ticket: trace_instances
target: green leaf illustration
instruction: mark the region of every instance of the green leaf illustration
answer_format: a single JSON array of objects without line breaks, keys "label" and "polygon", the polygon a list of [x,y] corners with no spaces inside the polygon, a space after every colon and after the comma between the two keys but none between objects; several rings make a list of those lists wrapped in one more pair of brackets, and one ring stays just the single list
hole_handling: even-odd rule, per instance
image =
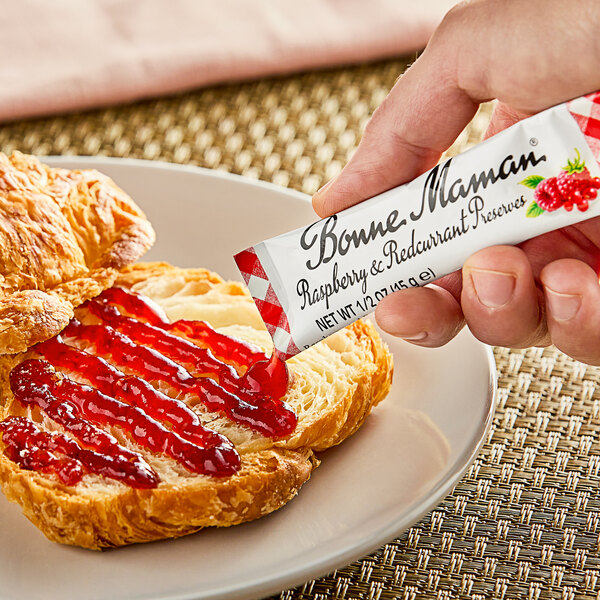
[{"label": "green leaf illustration", "polygon": [[541,176],[537,175],[530,175],[520,182],[519,183],[528,187],[532,189],[535,189],[541,181],[543,181],[545,178]]},{"label": "green leaf illustration", "polygon": [[562,170],[567,171],[567,173],[580,173],[584,171],[586,167],[584,159],[582,160],[578,149],[575,147],[576,158],[572,161],[568,159],[566,166],[562,167]]},{"label": "green leaf illustration", "polygon": [[534,218],[539,216],[545,212],[543,208],[542,208],[534,201],[532,201],[529,205],[526,212],[526,217],[529,218]]}]

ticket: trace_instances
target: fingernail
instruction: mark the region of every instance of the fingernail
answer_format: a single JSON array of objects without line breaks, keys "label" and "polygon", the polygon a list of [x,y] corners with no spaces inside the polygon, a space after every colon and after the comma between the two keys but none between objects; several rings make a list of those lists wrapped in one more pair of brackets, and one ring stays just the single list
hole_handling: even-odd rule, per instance
[{"label": "fingernail", "polygon": [[426,339],[428,335],[426,332],[422,332],[416,335],[404,336],[403,335],[397,336],[404,340],[410,342],[417,342],[422,341]]},{"label": "fingernail", "polygon": [[514,292],[516,281],[516,277],[514,274],[497,271],[471,268],[470,272],[472,283],[479,301],[488,308],[498,308],[507,304],[510,300]]},{"label": "fingernail", "polygon": [[428,333],[425,331],[414,333],[402,333],[406,323],[402,320],[399,322],[395,313],[386,311],[382,312],[378,310],[375,312],[377,323],[384,331],[393,336],[409,342],[420,342],[424,340],[428,337]]},{"label": "fingernail", "polygon": [[546,297],[550,315],[551,315],[554,320],[563,322],[571,320],[576,314],[580,308],[582,299],[580,295],[566,294],[556,292],[545,286]]},{"label": "fingernail", "polygon": [[335,181],[335,177],[326,183],[322,186],[314,193],[313,198],[314,198],[321,195],[327,188],[331,186],[331,184]]}]

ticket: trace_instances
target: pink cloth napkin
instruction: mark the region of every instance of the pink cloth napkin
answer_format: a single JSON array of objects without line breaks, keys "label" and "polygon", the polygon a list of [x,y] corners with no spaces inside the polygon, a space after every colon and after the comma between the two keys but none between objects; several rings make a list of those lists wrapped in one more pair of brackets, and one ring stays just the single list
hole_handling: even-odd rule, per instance
[{"label": "pink cloth napkin", "polygon": [[407,53],[424,47],[435,27],[456,0],[242,0],[10,0],[3,3],[0,16],[0,121],[94,107],[176,92],[210,84],[341,64],[353,63]]}]

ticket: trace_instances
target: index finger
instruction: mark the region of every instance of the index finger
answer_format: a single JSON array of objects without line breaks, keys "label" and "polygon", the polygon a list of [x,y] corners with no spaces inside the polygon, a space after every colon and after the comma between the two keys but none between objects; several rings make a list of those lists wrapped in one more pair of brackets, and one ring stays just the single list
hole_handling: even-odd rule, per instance
[{"label": "index finger", "polygon": [[[438,42],[435,37],[423,54],[397,82],[380,107],[376,110],[368,124],[355,154],[339,175],[313,196],[314,210],[322,217],[330,215],[414,178],[436,164],[442,154],[453,142],[473,117],[478,107],[479,100],[474,100],[458,86],[455,66],[458,62],[452,56],[456,51],[455,47],[442,41]],[[435,35],[444,37],[443,28]]]}]

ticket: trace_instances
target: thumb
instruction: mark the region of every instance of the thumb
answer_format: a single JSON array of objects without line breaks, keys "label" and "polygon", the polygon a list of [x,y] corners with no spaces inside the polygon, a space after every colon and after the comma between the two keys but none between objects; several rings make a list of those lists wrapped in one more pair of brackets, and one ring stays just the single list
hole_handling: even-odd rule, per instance
[{"label": "thumb", "polygon": [[435,35],[429,46],[418,60],[398,81],[382,104],[375,112],[367,125],[360,143],[354,155],[338,176],[318,191],[313,198],[313,208],[322,217],[330,215],[414,178],[435,165],[444,151],[449,147],[475,114],[478,104],[459,87],[452,65],[457,62],[449,54],[453,53],[452,44],[436,43]]}]

